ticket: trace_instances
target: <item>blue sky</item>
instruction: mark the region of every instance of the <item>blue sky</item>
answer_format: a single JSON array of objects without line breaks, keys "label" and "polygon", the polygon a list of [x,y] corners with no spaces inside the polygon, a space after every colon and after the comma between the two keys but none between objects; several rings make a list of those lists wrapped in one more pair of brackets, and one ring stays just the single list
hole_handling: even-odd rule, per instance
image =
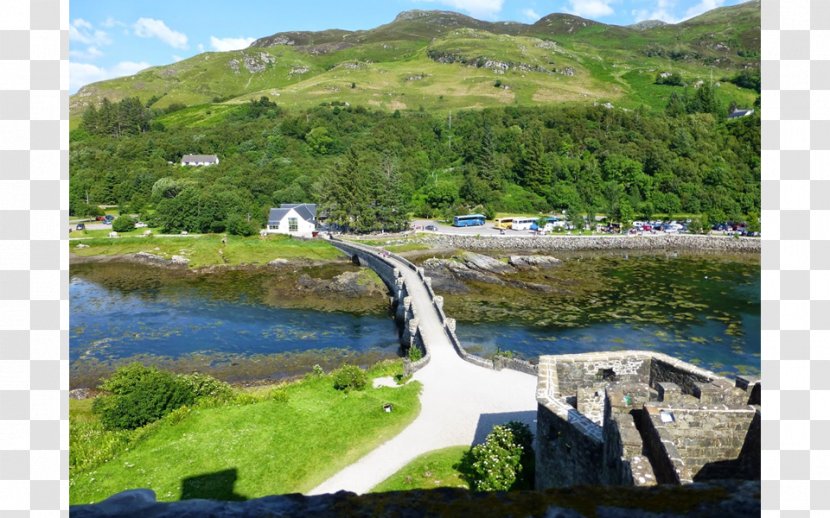
[{"label": "blue sky", "polygon": [[256,0],[201,0],[197,2],[184,0],[157,0],[127,1],[73,0],[70,4],[70,93],[86,84],[114,77],[129,75],[149,66],[168,64],[206,51],[228,51],[246,47],[256,38],[283,31],[337,28],[352,30],[372,28],[391,21],[401,11],[412,9],[439,9],[456,11],[484,20],[506,20],[532,23],[549,13],[566,12],[606,23],[624,25],[647,19],[659,19],[672,23],[684,20],[717,7],[738,4],[744,0],[347,0],[311,0],[303,2]]}]

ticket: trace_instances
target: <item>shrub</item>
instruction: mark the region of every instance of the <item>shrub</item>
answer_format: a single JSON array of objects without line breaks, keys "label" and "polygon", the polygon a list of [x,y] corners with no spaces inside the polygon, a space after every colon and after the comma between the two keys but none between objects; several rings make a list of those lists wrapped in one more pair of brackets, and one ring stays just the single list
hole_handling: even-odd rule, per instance
[{"label": "shrub", "polygon": [[[483,444],[476,445],[471,451],[470,479],[471,487],[477,491],[504,491],[525,485],[530,479],[533,459],[532,442],[532,435],[528,427],[522,423],[512,421],[504,425],[495,426]],[[529,473],[525,477],[522,472]]]},{"label": "shrub", "polygon": [[209,375],[200,373],[193,373],[179,376],[182,382],[192,390],[195,398],[199,399],[206,398],[211,398],[223,401],[227,401],[233,398],[234,392],[233,388],[227,383],[217,379]]},{"label": "shrub", "polygon": [[92,410],[99,416],[104,427],[111,430],[124,429],[134,429],[155,421],[167,414],[180,407],[193,404],[196,399],[193,389],[176,375],[160,371],[153,367],[146,367],[140,364],[132,364],[117,370],[101,387],[111,395],[100,396],[93,402]]},{"label": "shrub", "polygon": [[228,217],[226,228],[229,234],[244,236],[251,236],[258,232],[258,228],[254,222],[249,222],[246,217],[236,214],[235,214]]},{"label": "shrub", "polygon": [[410,361],[415,362],[421,359],[423,356],[422,352],[419,347],[413,345],[409,347],[408,353],[408,357]]},{"label": "shrub", "polygon": [[333,372],[334,389],[347,391],[352,390],[363,390],[368,382],[367,374],[360,367],[347,364]]},{"label": "shrub", "polygon": [[112,223],[112,230],[118,232],[127,232],[133,230],[135,227],[135,220],[129,216],[123,215],[114,219]]},{"label": "shrub", "polygon": [[271,391],[270,396],[273,401],[281,403],[285,403],[288,402],[289,398],[288,394],[286,390],[282,388],[278,388]]}]

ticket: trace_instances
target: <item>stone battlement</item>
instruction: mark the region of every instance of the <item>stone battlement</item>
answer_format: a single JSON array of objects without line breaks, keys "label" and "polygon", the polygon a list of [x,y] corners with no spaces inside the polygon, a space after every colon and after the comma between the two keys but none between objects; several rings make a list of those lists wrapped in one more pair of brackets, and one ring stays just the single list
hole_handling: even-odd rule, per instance
[{"label": "stone battlement", "polygon": [[661,353],[646,351],[615,351],[540,357],[537,382],[537,485],[540,489],[583,484],[649,485],[663,483],[684,483],[717,478],[760,479],[760,381],[742,378],[734,381]]}]

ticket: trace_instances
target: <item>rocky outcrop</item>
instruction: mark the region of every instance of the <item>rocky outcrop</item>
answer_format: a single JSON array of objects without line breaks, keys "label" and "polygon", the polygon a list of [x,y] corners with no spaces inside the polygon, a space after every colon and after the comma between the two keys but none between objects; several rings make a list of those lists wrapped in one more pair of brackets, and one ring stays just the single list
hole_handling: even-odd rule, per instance
[{"label": "rocky outcrop", "polygon": [[485,273],[497,274],[510,273],[515,272],[515,269],[511,266],[497,259],[484,255],[471,252],[467,252],[460,258],[468,268],[478,270]]},{"label": "rocky outcrop", "polygon": [[[464,281],[473,281],[502,286],[508,286],[545,292],[552,291],[553,287],[542,284],[526,282],[510,278],[509,274],[515,273],[517,269],[510,265],[492,257],[470,252],[466,252],[461,256],[451,259],[427,259],[422,265],[432,281],[433,288],[441,292],[452,294],[467,293],[469,289]],[[549,264],[549,260],[559,261],[554,258],[547,258],[547,260],[540,260],[539,264]],[[528,265],[535,260],[528,258]],[[522,268],[528,270],[531,266],[526,266]]]},{"label": "rocky outcrop", "polygon": [[261,52],[257,55],[244,55],[241,61],[238,59],[231,59],[228,63],[228,65],[234,73],[239,73],[240,69],[240,65],[242,65],[251,73],[258,73],[267,69],[269,65],[276,63],[276,58],[265,52]]},{"label": "rocky outcrop", "polygon": [[562,261],[554,257],[548,256],[533,255],[531,256],[510,256],[508,263],[518,269],[531,269],[546,268],[560,264]]},{"label": "rocky outcrop", "polygon": [[330,279],[325,279],[313,278],[306,274],[301,275],[296,282],[296,287],[298,291],[312,292],[323,295],[329,293],[335,293],[351,297],[361,297],[375,295],[379,294],[386,295],[386,291],[380,282],[373,282],[372,279],[367,277],[365,271],[358,271],[356,272],[345,272]]},{"label": "rocky outcrop", "polygon": [[476,493],[456,488],[444,488],[358,495],[348,492],[311,496],[296,494],[270,496],[244,501],[221,501],[195,499],[172,502],[157,502],[153,490],[139,489],[119,493],[97,504],[71,506],[72,518],[99,518],[115,516],[130,518],[212,517],[217,518],[244,516],[303,517],[312,518],[321,517],[420,516],[443,517],[472,516],[544,516],[554,518],[579,518],[585,516],[595,516],[599,518],[646,517],[656,518],[728,516],[732,518],[756,517],[760,515],[760,481],[725,481],[679,486],[660,486],[647,488],[590,486],[542,491],[484,492]]}]

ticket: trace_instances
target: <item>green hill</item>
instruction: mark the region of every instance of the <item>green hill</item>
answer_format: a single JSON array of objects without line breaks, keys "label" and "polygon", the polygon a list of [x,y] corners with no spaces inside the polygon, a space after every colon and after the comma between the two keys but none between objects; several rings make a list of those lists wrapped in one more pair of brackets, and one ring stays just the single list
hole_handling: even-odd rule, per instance
[{"label": "green hill", "polygon": [[[365,31],[282,32],[256,40],[248,49],[228,52],[209,52],[169,65],[150,68],[134,75],[87,85],[71,97],[70,106],[73,120],[88,106],[99,104],[104,97],[114,100],[135,96],[159,109],[175,104],[202,105],[201,118],[223,112],[219,104],[232,105],[265,95],[288,109],[304,109],[324,103],[338,102],[390,110],[424,110],[438,111],[505,106],[529,106],[565,102],[606,103],[633,108],[643,105],[662,109],[674,87],[653,84],[657,74],[665,71],[680,74],[689,85],[701,79],[729,77],[746,68],[757,69],[760,57],[760,2],[756,0],[735,6],[716,9],[680,24],[619,27],[564,14],[551,14],[532,24],[482,21],[450,11],[404,11],[390,23]],[[724,98],[746,106],[754,100],[756,93],[724,82],[721,90]]]}]

